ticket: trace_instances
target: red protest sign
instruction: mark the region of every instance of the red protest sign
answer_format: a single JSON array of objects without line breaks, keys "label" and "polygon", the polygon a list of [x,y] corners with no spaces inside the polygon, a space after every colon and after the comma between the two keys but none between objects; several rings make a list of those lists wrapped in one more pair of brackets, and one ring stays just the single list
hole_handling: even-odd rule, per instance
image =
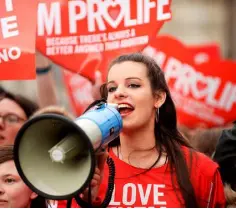
[{"label": "red protest sign", "polygon": [[171,93],[176,105],[179,124],[184,125],[190,128],[194,128],[199,126],[210,127],[214,127],[226,125],[226,124],[236,119],[236,64],[231,61],[220,61],[220,60],[200,65],[196,65],[192,54],[184,44],[172,37],[163,36],[158,38],[147,47],[144,50],[145,53],[155,58],[155,59],[163,70],[170,89]]},{"label": "red protest sign", "polygon": [[71,106],[77,116],[80,116],[85,110],[94,100],[92,96],[92,85],[90,81],[82,76],[78,74],[71,72],[63,70],[63,75],[65,86],[67,90],[70,101]]},{"label": "red protest sign", "polygon": [[142,50],[149,42],[151,38],[155,36],[165,21],[171,19],[171,12],[170,10],[171,0],[99,0],[39,0],[38,11],[37,38],[37,49],[56,63],[71,71],[76,72],[94,81],[94,75],[96,70],[100,70],[104,75],[106,69],[107,61],[123,53],[127,53]]},{"label": "red protest sign", "polygon": [[0,70],[0,80],[12,80],[31,79],[35,79],[36,76],[35,71],[35,42],[36,24],[37,2],[29,0],[14,1],[10,0],[2,0],[0,3]]},{"label": "red protest sign", "polygon": [[194,45],[188,46],[188,48],[193,55],[194,56],[193,58],[196,65],[201,64],[209,62],[216,61],[221,59],[220,46],[216,43],[211,43],[213,44],[208,44]]}]

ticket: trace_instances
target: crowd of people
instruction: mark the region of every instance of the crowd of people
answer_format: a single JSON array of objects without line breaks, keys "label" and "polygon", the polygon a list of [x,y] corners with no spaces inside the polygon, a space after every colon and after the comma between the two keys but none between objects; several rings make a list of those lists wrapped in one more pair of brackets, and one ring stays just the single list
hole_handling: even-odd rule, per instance
[{"label": "crowd of people", "polygon": [[[123,122],[123,128],[119,136],[109,144],[103,155],[104,159],[109,156],[114,161],[116,170],[114,191],[109,207],[219,207],[236,207],[236,124],[232,122],[228,127],[218,127],[210,129],[202,129],[190,130],[185,127],[178,126],[177,115],[174,103],[163,72],[153,59],[140,53],[120,55],[110,63],[106,82],[100,86],[96,84],[95,93],[100,89],[100,98],[104,99],[109,103],[117,103]],[[15,207],[19,208],[34,207],[51,207],[55,202],[41,197],[25,185],[18,173],[14,164],[13,149],[15,137],[20,129],[27,120],[42,114],[49,113],[59,114],[72,120],[76,117],[65,109],[56,104],[55,96],[45,96],[45,91],[49,94],[54,94],[50,71],[50,64],[45,62],[42,66],[38,66],[38,76],[37,80],[39,91],[39,105],[22,96],[9,92],[1,86],[0,91],[0,207]],[[107,188],[107,181],[109,174],[109,170],[105,160],[101,160],[98,164],[91,184],[92,204],[99,205],[104,198]],[[66,207],[67,201],[59,200],[54,207]],[[76,201],[72,200],[71,207],[81,207]],[[87,189],[83,194],[86,202]]]}]

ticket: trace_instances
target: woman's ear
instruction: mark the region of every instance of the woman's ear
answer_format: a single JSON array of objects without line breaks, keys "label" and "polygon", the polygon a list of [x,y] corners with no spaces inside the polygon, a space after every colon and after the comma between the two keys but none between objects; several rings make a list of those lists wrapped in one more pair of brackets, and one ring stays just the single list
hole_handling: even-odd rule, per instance
[{"label": "woman's ear", "polygon": [[156,98],[155,102],[154,106],[155,104],[155,108],[160,108],[164,103],[166,99],[166,92],[162,91],[158,91],[156,94]]},{"label": "woman's ear", "polygon": [[32,192],[31,196],[30,194],[30,199],[32,200],[34,199],[39,195],[34,192]]}]

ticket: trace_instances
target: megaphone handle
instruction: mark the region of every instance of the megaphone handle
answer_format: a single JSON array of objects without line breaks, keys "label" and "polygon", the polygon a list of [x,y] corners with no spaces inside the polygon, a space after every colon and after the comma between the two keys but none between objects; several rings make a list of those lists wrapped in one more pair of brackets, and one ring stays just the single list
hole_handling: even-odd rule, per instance
[{"label": "megaphone handle", "polygon": [[[115,175],[115,166],[114,162],[112,158],[108,157],[107,160],[107,162],[109,169],[108,186],[105,198],[104,199],[100,206],[93,206],[91,203],[91,201],[87,202],[86,202],[79,197],[79,195],[77,195],[76,194],[75,199],[77,203],[77,204],[84,208],[104,208],[108,207],[109,204],[111,200],[114,187]],[[88,195],[91,195],[91,193],[89,192],[90,194]]]},{"label": "megaphone handle", "polygon": [[71,208],[72,200],[72,198],[71,198],[67,200],[67,203],[66,208]]}]

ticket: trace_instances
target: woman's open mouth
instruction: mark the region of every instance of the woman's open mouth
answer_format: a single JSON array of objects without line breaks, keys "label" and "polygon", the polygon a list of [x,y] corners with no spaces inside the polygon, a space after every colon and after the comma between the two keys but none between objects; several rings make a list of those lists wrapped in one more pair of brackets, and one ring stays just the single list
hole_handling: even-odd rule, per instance
[{"label": "woman's open mouth", "polygon": [[125,103],[120,103],[122,104],[118,104],[118,110],[120,113],[122,117],[126,116],[130,114],[134,111],[134,107],[132,105]]}]

